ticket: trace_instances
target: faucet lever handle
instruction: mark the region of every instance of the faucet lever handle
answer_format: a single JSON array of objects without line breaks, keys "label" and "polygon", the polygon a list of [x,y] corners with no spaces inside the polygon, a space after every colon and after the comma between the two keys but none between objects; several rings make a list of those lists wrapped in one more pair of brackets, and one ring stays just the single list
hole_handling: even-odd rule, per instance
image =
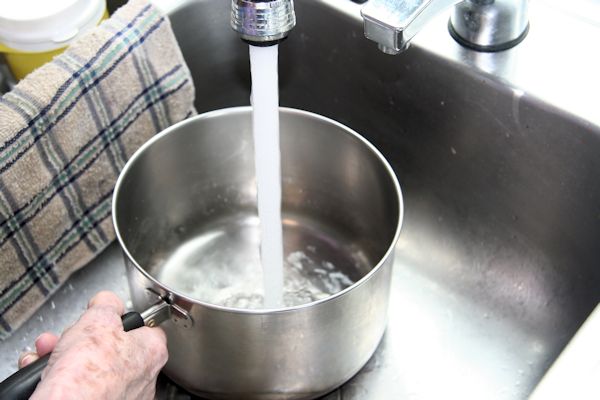
[{"label": "faucet lever handle", "polygon": [[411,40],[432,17],[448,7],[460,1],[459,0],[371,0],[361,9],[361,14],[364,20],[364,31],[367,38],[378,43],[380,49],[388,54],[397,54],[407,49]]}]

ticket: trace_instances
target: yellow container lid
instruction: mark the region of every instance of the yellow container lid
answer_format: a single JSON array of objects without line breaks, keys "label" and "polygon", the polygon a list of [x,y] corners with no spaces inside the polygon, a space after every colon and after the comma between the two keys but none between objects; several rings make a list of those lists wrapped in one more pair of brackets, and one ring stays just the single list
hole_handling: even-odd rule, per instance
[{"label": "yellow container lid", "polygon": [[106,8],[106,0],[0,0],[0,52],[18,52],[31,53],[52,51],[66,46],[76,38],[96,26],[102,18]]}]

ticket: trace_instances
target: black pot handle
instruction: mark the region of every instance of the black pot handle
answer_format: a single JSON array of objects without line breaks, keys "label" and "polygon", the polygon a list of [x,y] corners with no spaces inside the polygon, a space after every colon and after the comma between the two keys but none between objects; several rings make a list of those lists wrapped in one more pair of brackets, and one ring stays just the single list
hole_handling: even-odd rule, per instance
[{"label": "black pot handle", "polygon": [[135,329],[139,328],[145,325],[144,319],[140,313],[133,311],[125,313],[121,318],[123,326],[125,332]]},{"label": "black pot handle", "polygon": [[[40,381],[42,372],[47,365],[50,355],[48,354],[16,372],[0,383],[0,399],[21,400],[27,400],[32,394]],[[123,327],[125,332],[141,327],[145,325],[144,320],[139,312],[128,312],[121,317]]]}]

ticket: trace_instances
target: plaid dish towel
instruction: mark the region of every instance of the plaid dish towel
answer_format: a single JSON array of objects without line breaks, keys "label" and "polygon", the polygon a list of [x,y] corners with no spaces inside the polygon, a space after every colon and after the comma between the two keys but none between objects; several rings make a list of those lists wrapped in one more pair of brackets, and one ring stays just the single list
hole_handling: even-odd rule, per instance
[{"label": "plaid dish towel", "polygon": [[146,1],[132,0],[99,26],[70,46],[67,51],[28,76],[0,99],[0,338],[5,338],[25,321],[72,273],[86,264],[107,246],[115,237],[110,216],[112,191],[120,170],[135,150],[157,132],[193,114],[194,89],[191,77],[167,19]]}]

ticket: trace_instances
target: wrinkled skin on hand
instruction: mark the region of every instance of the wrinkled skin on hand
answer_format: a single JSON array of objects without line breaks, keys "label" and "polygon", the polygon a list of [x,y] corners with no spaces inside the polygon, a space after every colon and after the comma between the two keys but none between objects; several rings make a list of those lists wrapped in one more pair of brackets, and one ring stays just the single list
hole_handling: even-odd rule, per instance
[{"label": "wrinkled skin on hand", "polygon": [[154,399],[157,375],[168,359],[165,333],[159,328],[143,327],[124,333],[121,319],[124,309],[123,302],[112,292],[99,292],[89,303],[88,308],[78,321],[63,333],[60,338],[48,333],[41,334],[36,341],[36,352],[22,355],[19,361],[20,368],[52,351],[48,364],[42,374],[42,379],[30,399]]}]

